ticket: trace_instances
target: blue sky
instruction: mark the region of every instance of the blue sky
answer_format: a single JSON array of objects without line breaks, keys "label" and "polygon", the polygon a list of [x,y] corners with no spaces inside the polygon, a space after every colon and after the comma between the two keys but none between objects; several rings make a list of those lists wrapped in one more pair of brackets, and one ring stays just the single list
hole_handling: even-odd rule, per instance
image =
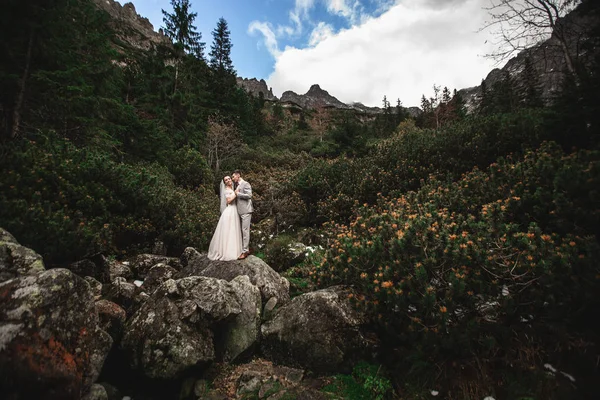
[{"label": "blue sky", "polygon": [[[477,85],[495,65],[493,61],[482,56],[492,50],[490,36],[477,32],[487,17],[484,7],[489,4],[488,0],[191,0],[192,10],[198,13],[196,25],[209,49],[212,38],[211,32],[221,16],[228,22],[233,44],[232,59],[239,77],[265,79],[278,97],[287,89],[303,94],[315,83],[345,103],[358,102],[373,106],[379,106],[384,95],[393,103],[399,97],[405,106],[419,105],[421,94],[431,95],[434,84],[456,89]],[[149,18],[156,30],[163,25],[161,9],[171,11],[170,0],[132,0],[139,15]]]}]

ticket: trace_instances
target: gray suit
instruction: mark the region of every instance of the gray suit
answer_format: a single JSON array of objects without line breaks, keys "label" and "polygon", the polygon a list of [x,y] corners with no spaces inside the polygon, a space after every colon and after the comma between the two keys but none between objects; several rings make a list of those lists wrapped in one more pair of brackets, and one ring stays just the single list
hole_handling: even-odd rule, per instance
[{"label": "gray suit", "polygon": [[242,252],[249,252],[250,230],[251,217],[253,210],[252,199],[252,189],[250,184],[246,181],[240,178],[237,188],[238,192],[237,197],[237,209],[241,219],[242,237]]}]

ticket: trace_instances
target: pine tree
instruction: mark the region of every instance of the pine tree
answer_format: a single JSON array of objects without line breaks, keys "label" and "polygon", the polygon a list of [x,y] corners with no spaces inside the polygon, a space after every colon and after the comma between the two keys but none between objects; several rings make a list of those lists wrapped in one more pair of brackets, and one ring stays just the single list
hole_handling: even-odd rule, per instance
[{"label": "pine tree", "polygon": [[405,120],[408,117],[400,99],[398,97],[397,102],[395,109],[395,112],[396,126],[401,122]]},{"label": "pine tree", "polygon": [[508,113],[516,110],[518,102],[517,96],[515,92],[515,87],[514,80],[508,71],[505,71],[501,80],[494,82],[491,92],[492,106],[492,113]]},{"label": "pine tree", "polygon": [[209,63],[212,73],[212,89],[216,104],[214,105],[226,114],[233,112],[232,107],[232,100],[236,87],[236,73],[231,58],[231,50],[233,46],[230,37],[230,33],[226,19],[220,18],[215,29],[212,31],[213,41],[211,47]]},{"label": "pine tree", "polygon": [[452,98],[451,93],[447,86],[443,87],[441,103],[446,104],[450,102],[451,98]]},{"label": "pine tree", "polygon": [[525,106],[534,108],[543,106],[542,96],[541,94],[539,76],[532,61],[528,55],[525,59],[523,74],[524,83],[525,87],[525,91],[523,95],[523,102]]},{"label": "pine tree", "polygon": [[455,89],[454,89],[451,101],[450,102],[453,111],[454,119],[461,120],[466,116],[466,107],[464,99],[460,93]]},{"label": "pine tree", "polygon": [[483,78],[480,87],[480,92],[478,105],[477,110],[478,113],[484,115],[489,115],[491,112],[491,95],[486,82]]},{"label": "pine tree", "polygon": [[196,56],[197,58],[204,59],[204,53],[205,43],[201,41],[202,37],[200,32],[197,32],[196,27],[193,23],[198,13],[190,12],[191,4],[188,0],[171,0],[171,4],[173,8],[173,13],[169,13],[163,9],[163,21],[165,24],[164,30],[167,36],[174,42],[175,46],[184,52]]},{"label": "pine tree", "polygon": [[231,75],[235,76],[236,73],[230,56],[233,45],[230,38],[230,33],[227,22],[224,18],[220,18],[217,23],[217,27],[212,31],[213,43],[211,46],[209,65],[214,72],[225,72]]},{"label": "pine tree", "polygon": [[421,108],[423,112],[423,113],[427,113],[431,112],[431,102],[426,98],[424,94],[423,93],[421,100]]}]

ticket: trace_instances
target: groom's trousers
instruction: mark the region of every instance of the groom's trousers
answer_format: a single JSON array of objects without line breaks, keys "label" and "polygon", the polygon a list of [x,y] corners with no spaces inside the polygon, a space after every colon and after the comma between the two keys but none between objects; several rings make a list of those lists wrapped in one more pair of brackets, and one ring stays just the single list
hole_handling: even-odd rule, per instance
[{"label": "groom's trousers", "polygon": [[241,220],[242,238],[242,252],[244,253],[249,252],[250,231],[251,219],[252,213],[248,213],[240,215]]}]

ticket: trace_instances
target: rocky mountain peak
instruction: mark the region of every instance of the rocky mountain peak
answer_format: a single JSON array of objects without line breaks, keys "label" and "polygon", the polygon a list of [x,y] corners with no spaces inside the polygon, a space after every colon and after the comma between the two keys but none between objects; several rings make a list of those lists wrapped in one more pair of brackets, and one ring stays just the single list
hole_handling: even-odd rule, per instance
[{"label": "rocky mountain peak", "polygon": [[[561,91],[567,68],[565,60],[563,46],[554,34],[548,39],[522,51],[510,60],[500,69],[496,68],[490,71],[484,80],[486,87],[490,90],[496,84],[508,77],[512,80],[513,88],[517,93],[522,93],[526,90],[527,80],[525,71],[527,62],[530,62],[534,73],[537,78],[542,99],[547,104],[551,103]],[[581,49],[582,39],[587,37],[590,31],[596,28],[600,22],[598,14],[589,12],[589,8],[583,7],[591,2],[584,3],[562,19],[563,29],[565,33],[565,44],[572,56],[582,65],[589,65],[590,61],[598,54],[598,49],[588,51]],[[481,85],[458,90],[465,102],[468,112],[475,111],[481,99],[482,93]]]},{"label": "rocky mountain peak", "polygon": [[111,25],[116,29],[118,38],[137,49],[144,50],[149,50],[154,46],[160,44],[171,44],[170,39],[163,33],[161,28],[157,33],[148,19],[139,15],[136,10],[134,5],[130,2],[123,5],[114,0],[93,0],[96,5],[101,9],[107,12],[111,17]]},{"label": "rocky mountain peak", "polygon": [[308,96],[329,96],[329,93],[321,88],[318,84],[313,84],[309,89],[306,94]]},{"label": "rocky mountain peak", "polygon": [[287,91],[282,94],[281,101],[286,102],[293,103],[303,108],[339,108],[346,109],[350,107],[333,96],[330,95],[327,91],[322,89],[318,84],[313,84],[310,88],[304,95],[300,95],[292,91]]},{"label": "rocky mountain peak", "polygon": [[277,101],[278,99],[273,93],[271,88],[268,87],[266,81],[263,79],[258,80],[255,78],[248,79],[246,78],[237,77],[237,86],[241,87],[254,96],[258,98],[261,92],[265,100],[272,101]]}]

